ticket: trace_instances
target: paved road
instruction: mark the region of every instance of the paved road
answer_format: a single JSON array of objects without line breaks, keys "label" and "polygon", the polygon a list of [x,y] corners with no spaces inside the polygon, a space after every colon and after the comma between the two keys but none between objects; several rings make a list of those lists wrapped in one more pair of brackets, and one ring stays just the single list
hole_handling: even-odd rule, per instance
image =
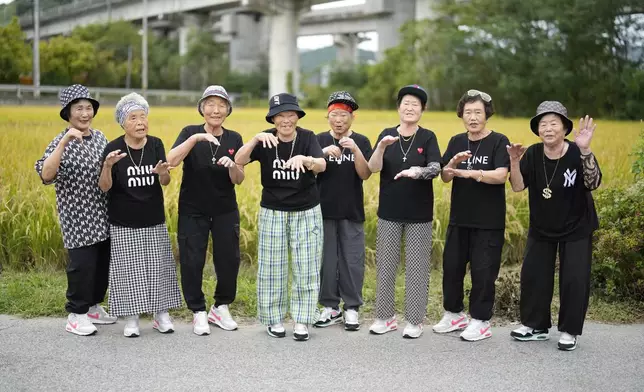
[{"label": "paved road", "polygon": [[111,326],[101,326],[97,335],[90,337],[77,337],[64,331],[64,320],[51,318],[26,320],[0,315],[0,391],[211,391],[377,391],[543,391],[627,391],[644,392],[644,325],[615,326],[588,324],[575,352],[561,352],[556,349],[556,340],[523,343],[512,341],[509,336],[510,327],[496,327],[492,339],[477,343],[462,342],[456,334],[444,336],[433,334],[427,327],[424,335],[416,341],[402,339],[400,331],[381,336],[370,336],[365,325],[360,332],[348,333],[337,326],[313,331],[309,342],[295,342],[289,333],[285,339],[269,338],[260,325],[248,325],[235,332],[225,332],[214,327],[210,337],[193,336],[190,324],[177,323],[177,332],[164,336],[151,329],[150,321],[142,321],[142,336],[136,340],[122,337],[122,322]]}]

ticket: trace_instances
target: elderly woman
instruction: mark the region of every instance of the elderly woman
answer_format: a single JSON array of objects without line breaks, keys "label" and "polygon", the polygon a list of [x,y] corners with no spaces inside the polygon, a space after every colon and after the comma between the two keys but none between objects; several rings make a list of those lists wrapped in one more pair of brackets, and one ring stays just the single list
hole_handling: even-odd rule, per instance
[{"label": "elderly woman", "polygon": [[384,129],[378,137],[377,145],[369,161],[369,167],[372,172],[380,172],[380,185],[376,248],[377,280],[376,305],[376,319],[369,329],[372,334],[382,334],[398,329],[395,313],[395,289],[396,271],[400,261],[401,245],[405,236],[405,317],[407,324],[403,332],[404,338],[417,338],[421,336],[427,307],[432,239],[433,203],[434,199],[432,179],[439,175],[441,158],[437,139],[433,132],[418,125],[427,104],[428,95],[418,84],[402,87],[398,93],[397,105],[400,122],[398,126]]},{"label": "elderly woman", "polygon": [[[235,300],[240,259],[239,235],[240,231],[240,220],[234,185],[241,184],[244,179],[243,167],[234,164],[234,158],[243,144],[241,134],[223,127],[223,123],[232,111],[231,101],[225,89],[221,86],[214,85],[207,87],[197,105],[197,110],[204,120],[204,124],[187,126],[180,133],[168,155],[168,162],[173,168],[183,162],[183,175],[179,199],[178,242],[180,258],[182,289],[187,306],[193,313],[193,332],[198,335],[210,335],[209,321],[224,330],[232,331],[238,328],[227,307]],[[213,260],[217,281],[214,297],[215,301],[206,315],[206,303],[202,289],[202,279],[209,237],[213,240]]]},{"label": "elderly woman", "polygon": [[61,106],[60,117],[68,123],[67,127],[50,142],[43,155],[35,164],[35,168],[45,186],[55,183],[57,207],[64,245],[68,251],[69,261],[66,269],[68,282],[66,310],[69,314],[67,319],[66,330],[77,335],[91,335],[98,332],[94,324],[111,324],[117,321],[115,317],[110,317],[100,304],[103,300],[108,286],[108,275],[110,255],[110,248],[106,210],[106,197],[98,187],[101,154],[108,141],[101,131],[91,128],[91,123],[99,108],[99,102],[91,97],[87,88],[81,85],[73,85],[62,90],[60,97]]},{"label": "elderly woman", "polygon": [[[350,129],[358,106],[355,100],[348,92],[339,91],[332,93],[327,102],[328,119],[330,130],[316,135],[327,162],[327,169],[317,176],[317,184],[319,188],[324,228],[324,243],[319,302],[324,307],[319,319],[313,326],[320,327],[329,326],[344,320],[344,329],[356,332],[360,327],[358,313],[359,308],[362,304],[362,290],[364,275],[365,251],[363,190],[362,183],[372,175],[367,164],[372,151],[371,144],[368,138]],[[341,298],[344,303],[344,317],[339,308]]]},{"label": "elderly woman", "polygon": [[514,192],[519,192],[527,188],[529,193],[530,224],[521,275],[520,313],[522,325],[510,334],[518,341],[548,340],[551,323],[551,304],[557,255],[559,259],[560,310],[558,320],[558,328],[561,334],[558,344],[560,350],[571,351],[577,347],[577,337],[581,335],[588,304],[592,253],[592,233],[598,226],[598,220],[591,192],[599,187],[602,175],[597,161],[591,150],[590,145],[596,126],[588,116],[579,120],[579,131],[574,132],[574,143],[564,138],[573,130],[573,123],[567,116],[567,110],[561,103],[554,101],[545,101],[538,106],[536,116],[530,120],[531,131],[543,141],[526,149],[520,144],[508,145],[511,165],[510,181]]},{"label": "elderly woman", "polygon": [[111,244],[111,259],[109,277],[109,294],[110,315],[127,318],[123,333],[127,337],[139,337],[139,314],[153,313],[153,328],[162,333],[171,333],[174,329],[168,310],[182,306],[176,273],[176,266],[165,221],[164,202],[162,187],[171,182],[164,147],[161,139],[148,135],[148,119],[149,105],[143,97],[134,92],[121,98],[116,107],[115,118],[126,133],[110,142],[103,151],[103,167],[99,182],[100,189],[108,194],[108,220],[110,224]]},{"label": "elderly woman", "polygon": [[[491,337],[490,320],[492,316],[495,294],[495,282],[500,269],[502,248],[504,241],[506,202],[505,197],[505,185],[510,164],[506,146],[510,143],[505,135],[487,129],[487,122],[494,113],[491,95],[477,90],[468,90],[457,103],[457,116],[461,118],[466,131],[451,138],[443,158],[442,180],[447,183],[452,182],[450,218],[446,236],[443,260],[443,302],[445,313],[439,323],[433,326],[434,332],[443,333],[465,329],[460,335],[463,340],[476,341]],[[471,322],[464,312],[463,282],[469,261],[472,284],[469,303]]]},{"label": "elderly woman", "polygon": [[293,338],[299,341],[309,340],[308,325],[318,321],[317,302],[318,298],[323,241],[323,225],[318,190],[316,184],[316,175],[326,169],[326,162],[314,132],[297,126],[297,121],[306,114],[300,107],[296,97],[290,94],[283,93],[272,96],[269,101],[270,108],[265,120],[276,126],[258,134],[241,148],[236,157],[236,164],[245,165],[253,161],[259,161],[261,170],[262,194],[258,225],[259,236],[257,289],[258,297],[258,318],[261,323],[266,325],[269,336],[280,338],[285,336],[284,320],[287,313],[289,252],[291,256],[293,274],[290,313],[294,321]]}]

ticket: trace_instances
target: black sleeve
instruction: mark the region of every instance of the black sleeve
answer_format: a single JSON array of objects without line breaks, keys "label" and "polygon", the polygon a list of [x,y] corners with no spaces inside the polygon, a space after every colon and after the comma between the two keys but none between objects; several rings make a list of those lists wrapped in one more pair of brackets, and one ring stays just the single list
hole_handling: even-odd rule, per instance
[{"label": "black sleeve", "polygon": [[236,155],[239,150],[243,145],[243,139],[241,135],[239,134],[236,135],[235,148],[234,146],[235,150],[233,153],[233,157],[232,159],[234,160]]},{"label": "black sleeve", "polygon": [[438,143],[435,135],[432,131],[428,131],[430,132],[430,137],[426,140],[425,148],[426,160],[428,164],[434,162],[439,163],[440,165],[441,160],[441,156]]},{"label": "black sleeve", "polygon": [[311,133],[309,138],[309,142],[306,155],[310,156],[314,158],[320,158],[324,157],[324,155],[317,138],[314,133]]},{"label": "black sleeve", "polygon": [[175,148],[186,141],[191,135],[190,134],[187,127],[185,128],[183,128],[172,147],[173,148]]},{"label": "black sleeve", "polygon": [[449,140],[447,148],[442,158],[441,166],[443,167],[448,164],[451,159],[453,158],[456,153],[454,151],[455,137],[453,137]]},{"label": "black sleeve", "polygon": [[373,150],[371,144],[369,140],[366,136],[364,136],[360,139],[361,143],[357,145],[359,146],[358,147],[361,151],[364,157],[368,162],[371,157]]},{"label": "black sleeve", "polygon": [[376,148],[381,140],[386,136],[389,135],[388,130],[389,129],[384,129],[379,135],[376,142],[374,146],[374,148]]},{"label": "black sleeve", "polygon": [[260,149],[264,148],[262,147],[264,146],[260,143],[257,143],[254,148],[251,152],[250,157],[250,162],[258,161],[260,159],[261,153]]},{"label": "black sleeve", "polygon": [[157,163],[160,159],[160,161],[165,162],[167,161],[165,150],[162,140],[158,138],[155,138],[155,143],[156,141],[155,147],[155,151],[157,158]]},{"label": "black sleeve", "polygon": [[496,146],[496,150],[493,157],[493,165],[494,169],[502,167],[509,168],[510,166],[510,159],[508,151],[506,146],[510,145],[509,139],[502,134],[500,139]]},{"label": "black sleeve", "polygon": [[523,178],[523,181],[525,188],[528,188],[530,184],[530,178],[532,170],[532,165],[533,153],[534,149],[531,145],[526,151],[520,161],[520,171]]}]

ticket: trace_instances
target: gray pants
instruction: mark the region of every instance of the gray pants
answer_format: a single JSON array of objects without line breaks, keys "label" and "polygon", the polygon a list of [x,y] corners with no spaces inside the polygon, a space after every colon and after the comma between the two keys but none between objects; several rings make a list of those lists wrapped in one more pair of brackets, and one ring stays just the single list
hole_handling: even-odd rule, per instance
[{"label": "gray pants", "polygon": [[355,222],[347,220],[328,220],[324,219],[324,236],[323,259],[321,271],[321,281],[319,301],[321,305],[325,307],[338,308],[341,298],[344,302],[344,310],[353,309],[358,310],[363,303],[362,298],[362,290],[364,277],[365,249],[364,227],[362,222]]}]

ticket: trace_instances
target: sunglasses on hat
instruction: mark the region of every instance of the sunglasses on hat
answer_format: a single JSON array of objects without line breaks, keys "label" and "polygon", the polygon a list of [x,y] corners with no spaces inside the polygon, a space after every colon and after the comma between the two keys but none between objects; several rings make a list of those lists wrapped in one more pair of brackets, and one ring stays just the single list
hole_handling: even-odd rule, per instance
[{"label": "sunglasses on hat", "polygon": [[471,97],[474,97],[479,96],[486,102],[491,102],[492,98],[489,94],[486,93],[475,89],[472,89],[467,91],[467,95]]}]

